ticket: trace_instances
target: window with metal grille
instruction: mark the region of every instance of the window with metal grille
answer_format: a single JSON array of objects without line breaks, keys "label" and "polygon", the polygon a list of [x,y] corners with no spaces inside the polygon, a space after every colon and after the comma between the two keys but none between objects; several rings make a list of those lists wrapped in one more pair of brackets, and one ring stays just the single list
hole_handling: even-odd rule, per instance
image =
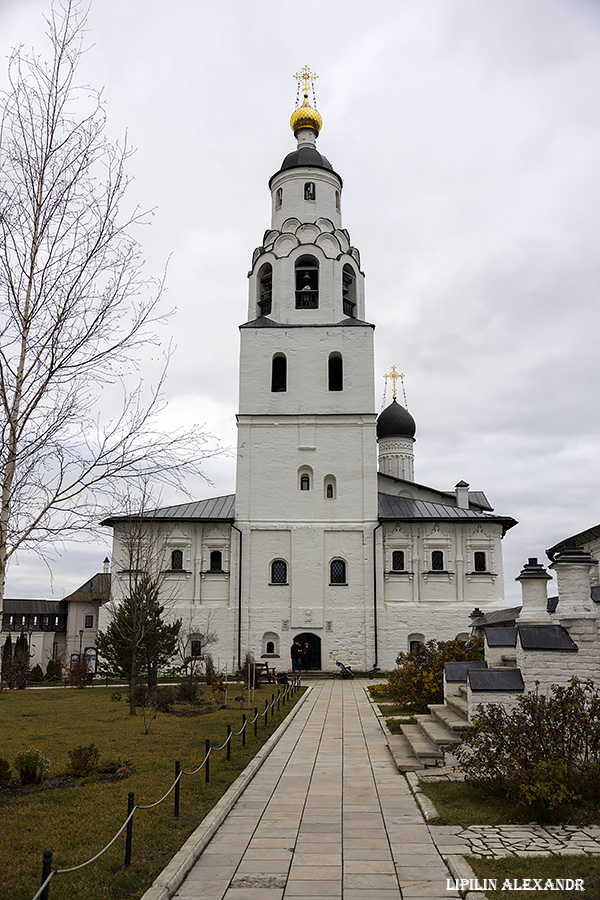
[{"label": "window with metal grille", "polygon": [[346,564],[344,560],[339,559],[331,560],[330,569],[330,584],[346,584]]},{"label": "window with metal grille", "polygon": [[432,551],[431,558],[431,567],[433,571],[444,571],[444,557],[443,552],[439,550],[434,550],[436,551]]},{"label": "window with metal grille", "polygon": [[271,584],[287,584],[287,563],[282,560],[274,560],[271,565]]},{"label": "window with metal grille", "polygon": [[86,615],[85,618],[85,628],[93,628],[93,615]]},{"label": "window with metal grille", "polygon": [[272,266],[267,263],[261,269],[258,276],[259,294],[258,304],[259,308],[259,316],[266,316],[270,314],[272,310]]},{"label": "window with metal grille", "polygon": [[174,550],[171,554],[171,570],[183,570],[183,552],[180,550]]},{"label": "window with metal grille", "polygon": [[210,571],[222,571],[222,552],[219,550],[213,550],[210,554]]},{"label": "window with metal grille", "polygon": [[342,289],[343,311],[346,316],[355,317],[356,301],[356,276],[352,267],[348,264],[343,267],[342,274]]},{"label": "window with metal grille", "polygon": [[474,554],[474,570],[477,572],[483,572],[487,571],[486,557],[486,553],[483,551],[475,551]]},{"label": "window with metal grille", "polygon": [[191,649],[190,654],[192,658],[201,658],[202,654],[202,644],[201,640],[191,640]]},{"label": "window with metal grille", "polygon": [[300,491],[310,491],[310,480],[309,475],[305,474],[300,477]]},{"label": "window with metal grille", "polygon": [[397,550],[392,552],[392,570],[397,571],[401,571],[405,569],[404,558],[404,551],[400,550]]}]

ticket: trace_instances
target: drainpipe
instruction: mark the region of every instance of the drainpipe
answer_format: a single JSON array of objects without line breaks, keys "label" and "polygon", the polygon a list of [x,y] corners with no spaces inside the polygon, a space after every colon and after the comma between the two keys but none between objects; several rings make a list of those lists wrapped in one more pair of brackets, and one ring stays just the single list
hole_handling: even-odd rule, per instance
[{"label": "drainpipe", "polygon": [[374,669],[378,668],[378,635],[377,612],[377,573],[376,550],[376,531],[381,527],[382,523],[380,522],[373,530],[373,607],[374,635],[374,663],[372,668]]},{"label": "drainpipe", "polygon": [[237,665],[238,671],[241,670],[241,631],[242,609],[242,550],[243,532],[231,522],[231,527],[239,533],[239,551],[238,574],[238,634]]}]

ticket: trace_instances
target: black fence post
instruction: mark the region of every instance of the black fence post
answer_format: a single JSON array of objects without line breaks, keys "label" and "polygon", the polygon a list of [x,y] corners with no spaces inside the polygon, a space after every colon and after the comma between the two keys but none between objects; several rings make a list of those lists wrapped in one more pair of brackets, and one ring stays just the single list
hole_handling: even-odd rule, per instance
[{"label": "black fence post", "polygon": [[254,707],[254,734],[255,738],[257,736],[258,718],[258,708]]},{"label": "black fence post", "polygon": [[[45,850],[43,853],[42,878],[41,883],[43,884],[51,873],[52,865],[52,856],[53,854],[51,850]],[[48,900],[49,882],[40,895],[40,900]]]},{"label": "black fence post", "polygon": [[231,733],[232,729],[230,724],[228,724],[227,727],[227,754],[226,756],[227,760],[231,760]]},{"label": "black fence post", "polygon": [[246,715],[242,713],[242,747],[245,747],[246,743]]},{"label": "black fence post", "polygon": [[128,797],[128,808],[127,813],[129,820],[127,824],[126,833],[125,864],[126,868],[130,866],[131,862],[132,841],[133,821],[133,817],[132,813],[134,808],[134,792],[129,792]]},{"label": "black fence post", "polygon": [[175,764],[175,777],[176,779],[174,805],[174,815],[177,819],[179,817],[180,797],[180,761],[176,759]]},{"label": "black fence post", "polygon": [[205,748],[206,757],[205,770],[205,783],[209,783],[210,775],[210,752],[211,750],[210,739],[206,739]]}]

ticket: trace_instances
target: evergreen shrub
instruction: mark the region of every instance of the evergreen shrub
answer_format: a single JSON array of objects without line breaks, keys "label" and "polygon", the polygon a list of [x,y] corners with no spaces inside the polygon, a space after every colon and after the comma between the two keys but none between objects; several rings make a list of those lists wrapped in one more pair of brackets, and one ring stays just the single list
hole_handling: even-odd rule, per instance
[{"label": "evergreen shrub", "polygon": [[28,683],[44,683],[44,674],[40,665],[38,663],[30,672],[28,676]]},{"label": "evergreen shrub", "polygon": [[10,783],[12,779],[11,772],[11,768],[9,762],[4,758],[0,758],[0,787],[5,787]]},{"label": "evergreen shrub", "polygon": [[87,776],[96,772],[98,765],[100,753],[94,742],[87,746],[79,746],[68,752],[70,761],[69,766],[69,771],[78,776]]}]

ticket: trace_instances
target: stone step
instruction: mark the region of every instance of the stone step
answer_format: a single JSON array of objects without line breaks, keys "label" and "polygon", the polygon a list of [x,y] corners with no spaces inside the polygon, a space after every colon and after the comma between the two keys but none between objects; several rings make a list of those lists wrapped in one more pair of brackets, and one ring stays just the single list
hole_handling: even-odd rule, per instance
[{"label": "stone step", "polygon": [[444,757],[443,751],[433,742],[428,737],[418,724],[410,725],[404,723],[401,727],[401,732],[407,740],[413,753],[424,766],[430,766],[437,765],[439,761],[443,761]]},{"label": "stone step", "polygon": [[460,717],[461,717],[468,721],[468,702],[466,697],[448,696],[450,697],[445,698],[445,704]]},{"label": "stone step", "polygon": [[444,704],[429,704],[430,713],[443,724],[448,729],[459,737],[470,727],[465,716],[459,713],[448,705]]},{"label": "stone step", "polygon": [[442,722],[430,714],[421,714],[415,716],[416,721],[427,737],[439,747],[443,748],[449,745],[461,744],[461,739]]},{"label": "stone step", "polygon": [[404,735],[398,734],[387,734],[386,737],[390,752],[398,769],[402,772],[417,771],[423,768],[423,764],[419,760],[414,754],[408,741]]}]

